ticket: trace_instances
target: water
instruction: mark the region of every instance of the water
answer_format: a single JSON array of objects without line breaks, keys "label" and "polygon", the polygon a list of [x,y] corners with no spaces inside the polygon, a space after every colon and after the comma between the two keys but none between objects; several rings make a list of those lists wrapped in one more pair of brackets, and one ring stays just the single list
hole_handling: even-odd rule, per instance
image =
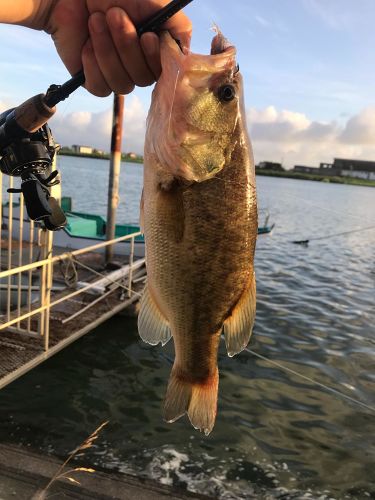
[{"label": "water", "polygon": [[[184,418],[171,425],[162,422],[161,407],[173,356],[172,342],[163,348],[147,346],[138,339],[135,319],[114,318],[0,392],[0,441],[6,443],[20,443],[42,452],[65,456],[104,420],[111,420],[94,447],[80,458],[80,464],[109,468],[154,478],[165,484],[174,484],[222,499],[288,499],[313,498],[358,499],[375,498],[374,460],[375,456],[375,414],[330,393],[245,352],[229,359],[222,344],[219,356],[220,378],[218,417],[214,430],[208,438],[198,434]],[[311,242],[308,247],[291,244],[291,240],[312,238],[373,225],[375,218],[375,192],[373,188],[329,184],[295,180],[259,177],[257,181],[260,206],[269,208],[276,227],[272,235],[258,237],[256,260],[258,298],[256,324],[250,346],[254,351],[374,407],[375,231],[358,232]],[[105,215],[107,162],[72,158],[60,158],[64,194],[73,196],[75,208]],[[137,221],[142,179],[140,165],[125,165],[122,175],[119,222]]]},{"label": "water", "polygon": [[[70,196],[73,200],[73,210],[87,212],[103,216],[107,216],[108,177],[109,161],[97,159],[89,159],[85,158],[60,156],[57,162],[57,168],[62,174],[62,192],[64,196]],[[119,190],[119,204],[117,214],[117,221],[119,224],[124,223],[139,223],[139,207],[143,181],[143,169],[142,165],[135,163],[122,163],[121,179]]]}]

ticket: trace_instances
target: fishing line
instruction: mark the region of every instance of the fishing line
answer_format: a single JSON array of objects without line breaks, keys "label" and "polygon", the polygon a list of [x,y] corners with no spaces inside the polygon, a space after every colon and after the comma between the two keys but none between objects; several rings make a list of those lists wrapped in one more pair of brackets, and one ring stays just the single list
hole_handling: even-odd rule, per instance
[{"label": "fishing line", "polygon": [[[373,413],[375,413],[375,408],[345,394],[335,389],[317,381],[290,368],[285,366],[262,355],[248,348],[243,349],[253,355],[283,370],[301,378],[332,393],[336,395],[360,406],[368,410]],[[159,353],[162,358],[166,359],[172,366],[174,362],[173,359],[161,352]]]},{"label": "fishing line", "polygon": [[171,107],[168,120],[167,135],[168,136],[170,136],[170,131],[171,119],[174,105],[176,92],[177,88],[178,80],[179,79],[180,69],[178,68],[177,70],[176,81],[175,81],[173,93]]},{"label": "fishing line", "polygon": [[351,234],[353,233],[371,230],[375,230],[375,226],[369,226],[371,227],[359,228],[342,232],[330,234],[323,236],[319,237],[315,237],[303,240],[298,240],[292,241],[292,243],[297,244],[307,245],[310,241],[327,239],[338,236],[343,235]]},{"label": "fishing line", "polygon": [[362,407],[366,409],[375,414],[375,408],[345,394],[335,389],[315,380],[292,369],[283,365],[264,356],[246,347],[244,350],[257,357],[283,370],[301,378],[310,382],[315,385],[325,389],[330,392]]}]

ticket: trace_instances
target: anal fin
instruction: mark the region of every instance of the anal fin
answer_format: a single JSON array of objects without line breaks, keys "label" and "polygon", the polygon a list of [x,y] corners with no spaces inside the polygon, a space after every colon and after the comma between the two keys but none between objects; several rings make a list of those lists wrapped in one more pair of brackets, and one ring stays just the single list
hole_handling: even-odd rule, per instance
[{"label": "anal fin", "polygon": [[255,318],[256,308],[256,288],[255,273],[253,273],[248,286],[233,309],[230,316],[224,321],[224,334],[228,355],[231,357],[245,349],[250,339]]},{"label": "anal fin", "polygon": [[167,320],[164,316],[153,298],[147,285],[146,285],[140,304],[140,311],[138,317],[138,328],[139,334],[143,341],[152,345],[156,345],[160,342],[163,346],[171,339],[171,332],[169,324]]}]

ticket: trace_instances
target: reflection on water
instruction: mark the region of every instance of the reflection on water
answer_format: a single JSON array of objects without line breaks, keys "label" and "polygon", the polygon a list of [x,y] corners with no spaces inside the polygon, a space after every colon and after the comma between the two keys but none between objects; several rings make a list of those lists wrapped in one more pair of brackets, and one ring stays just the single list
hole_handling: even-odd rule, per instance
[{"label": "reflection on water", "polygon": [[[0,392],[1,442],[20,442],[45,452],[66,455],[103,421],[110,420],[96,446],[86,454],[86,463],[155,478],[166,484],[179,485],[223,499],[246,498],[367,498],[375,495],[374,474],[374,414],[245,352],[229,359],[222,344],[219,356],[220,376],[219,406],[216,425],[210,437],[201,436],[184,418],[169,426],[161,420],[161,407],[173,356],[173,344],[155,348],[143,344],[137,336],[136,321],[132,319],[115,318]],[[370,225],[375,215],[374,189],[282,179],[258,178],[260,205],[268,207],[276,227],[272,236],[259,237],[256,256],[258,298],[256,325],[250,346],[254,351],[374,407],[374,329],[375,231],[310,242],[308,247],[293,245],[289,241],[321,236]],[[128,166],[125,178],[125,198],[132,207],[130,220],[136,220],[141,177],[140,166]],[[75,199],[76,208],[98,212],[95,194],[88,191],[79,199]],[[68,185],[73,169],[73,159],[66,159],[66,165],[62,166],[64,187]],[[97,166],[87,161],[79,171],[85,175]],[[129,175],[136,178],[130,195],[127,190]],[[94,176],[104,186],[106,170]],[[124,211],[119,217],[126,220]]]}]

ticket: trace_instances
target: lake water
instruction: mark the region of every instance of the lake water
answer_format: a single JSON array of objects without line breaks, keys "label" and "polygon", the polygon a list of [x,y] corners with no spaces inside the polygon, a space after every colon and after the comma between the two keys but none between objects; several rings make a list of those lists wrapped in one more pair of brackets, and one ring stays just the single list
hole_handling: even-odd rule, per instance
[{"label": "lake water", "polygon": [[[207,437],[200,435],[184,418],[171,425],[163,422],[161,408],[173,356],[172,341],[163,348],[147,346],[138,338],[135,319],[113,319],[0,392],[0,441],[6,443],[20,443],[42,452],[65,456],[104,420],[110,421],[95,446],[79,460],[87,465],[109,468],[154,478],[165,484],[174,484],[221,499],[278,498],[362,499],[375,497],[375,411],[361,407],[247,352],[229,359],[222,344],[219,356],[220,380],[218,414],[214,431]],[[257,317],[250,348],[256,353],[341,392],[374,408],[375,292],[375,229],[334,236],[339,233],[375,225],[375,189],[277,178],[257,177],[259,205],[268,209],[276,226],[272,235],[258,237],[256,256],[257,288]],[[63,180],[63,194],[73,196],[75,209],[105,215],[106,208],[108,165],[106,161],[61,157],[59,163]],[[118,222],[137,222],[143,167],[134,164],[123,165]],[[311,239],[309,246],[294,245],[292,240]]]}]

